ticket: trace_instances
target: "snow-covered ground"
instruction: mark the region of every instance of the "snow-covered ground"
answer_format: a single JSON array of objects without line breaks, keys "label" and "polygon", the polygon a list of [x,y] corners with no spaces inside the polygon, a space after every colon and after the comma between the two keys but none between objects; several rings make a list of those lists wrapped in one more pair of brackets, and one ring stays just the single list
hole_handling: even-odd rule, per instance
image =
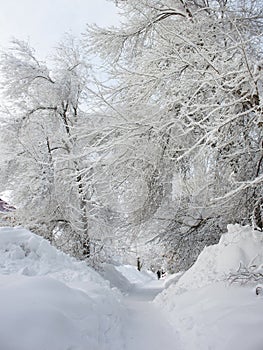
[{"label": "snow-covered ground", "polygon": [[237,270],[240,262],[246,265],[252,264],[262,271],[259,265],[263,260],[263,234],[247,227],[229,226],[228,233],[224,234],[217,245],[205,248],[194,265],[186,273],[170,276],[165,279],[157,280],[155,275],[146,271],[137,271],[136,267],[126,265],[122,266],[104,265],[104,279],[83,262],[79,262],[55,249],[45,240],[22,228],[0,228],[0,350],[134,350],[197,350],[263,350],[263,296],[255,293],[256,283],[243,286],[236,284],[229,285],[226,279],[229,273]]},{"label": "snow-covered ground", "polygon": [[[165,316],[154,306],[149,303],[162,289],[163,282],[157,281],[155,275],[149,272],[139,272],[134,266],[117,266],[105,265],[105,276],[109,281],[103,278],[83,262],[79,262],[54,248],[44,239],[22,228],[5,228],[0,229],[0,350],[118,350],[160,350],[161,344],[165,344],[167,350],[174,349],[173,345],[177,340],[176,331],[166,323]],[[119,290],[124,291],[127,297],[123,297]]]}]

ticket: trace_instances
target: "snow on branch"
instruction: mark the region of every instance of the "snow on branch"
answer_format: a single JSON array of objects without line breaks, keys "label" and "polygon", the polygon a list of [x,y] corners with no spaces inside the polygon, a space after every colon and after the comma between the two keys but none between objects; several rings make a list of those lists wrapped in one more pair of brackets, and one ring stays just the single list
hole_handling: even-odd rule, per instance
[{"label": "snow on branch", "polygon": [[218,201],[229,199],[236,195],[238,193],[250,187],[253,187],[263,182],[263,175],[261,175],[254,179],[254,180],[242,182],[242,184],[240,181],[240,185],[236,188],[235,189],[230,191],[223,196],[219,197],[217,197],[213,200]]}]

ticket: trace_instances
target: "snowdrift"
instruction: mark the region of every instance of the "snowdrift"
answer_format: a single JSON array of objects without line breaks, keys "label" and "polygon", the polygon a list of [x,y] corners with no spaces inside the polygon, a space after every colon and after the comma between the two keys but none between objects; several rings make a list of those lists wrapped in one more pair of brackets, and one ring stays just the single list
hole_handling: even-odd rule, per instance
[{"label": "snowdrift", "polygon": [[157,297],[154,302],[167,311],[171,322],[177,329],[181,335],[182,349],[193,350],[199,349],[204,350],[231,350],[235,349],[244,350],[263,350],[263,297],[256,295],[253,285],[242,286],[238,285],[231,285],[225,280],[229,273],[236,271],[241,263],[247,265],[252,264],[263,264],[263,234],[248,227],[242,227],[238,225],[228,225],[228,232],[223,235],[218,244],[205,248],[193,266],[181,277],[177,283],[172,285]]},{"label": "snowdrift", "polygon": [[115,287],[123,293],[127,293],[132,290],[135,286],[137,287],[141,285],[144,285],[156,279],[155,274],[150,271],[144,270],[138,271],[136,267],[131,265],[114,265],[105,263],[103,266],[103,270],[102,274],[104,278],[110,282],[111,287]]},{"label": "snowdrift", "polygon": [[119,265],[121,266],[116,266],[117,271],[119,271],[130,283],[135,284],[144,284],[153,280],[156,279],[156,275],[152,272],[147,270],[143,270],[139,271],[138,270],[135,266],[129,265]]},{"label": "snowdrift", "polygon": [[117,270],[117,267],[111,264],[104,263],[103,266],[103,270],[101,273],[104,278],[108,281],[109,281],[110,285],[112,288],[116,288],[120,291],[125,294],[129,292],[132,288],[133,287],[131,282],[121,273]]},{"label": "snowdrift", "polygon": [[203,287],[212,283],[225,280],[229,273],[236,271],[241,263],[245,265],[255,264],[258,265],[263,263],[263,233],[252,230],[249,226],[243,227],[239,225],[228,225],[228,233],[223,234],[218,244],[206,247],[202,251],[194,265],[181,277],[177,284],[173,287],[176,294],[179,294],[184,291]]},{"label": "snowdrift", "polygon": [[78,350],[90,349],[95,350],[122,349],[121,339],[122,326],[121,316],[122,310],[120,305],[119,296],[110,289],[109,285],[101,276],[91,269],[83,262],[79,262],[63,253],[58,251],[42,238],[22,228],[6,228],[0,228],[0,349],[7,350],[44,350],[48,349],[59,350],[73,349]]}]

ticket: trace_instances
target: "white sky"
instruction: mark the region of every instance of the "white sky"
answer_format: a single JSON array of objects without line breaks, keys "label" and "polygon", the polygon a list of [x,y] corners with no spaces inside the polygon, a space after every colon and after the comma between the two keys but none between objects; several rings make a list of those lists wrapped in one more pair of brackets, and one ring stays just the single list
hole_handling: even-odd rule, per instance
[{"label": "white sky", "polygon": [[5,48],[12,37],[28,41],[36,49],[38,56],[45,58],[62,38],[65,32],[71,32],[76,35],[80,35],[80,33],[85,31],[86,23],[95,23],[105,26],[113,25],[118,23],[118,19],[117,10],[113,3],[106,0],[0,0],[0,46]]}]

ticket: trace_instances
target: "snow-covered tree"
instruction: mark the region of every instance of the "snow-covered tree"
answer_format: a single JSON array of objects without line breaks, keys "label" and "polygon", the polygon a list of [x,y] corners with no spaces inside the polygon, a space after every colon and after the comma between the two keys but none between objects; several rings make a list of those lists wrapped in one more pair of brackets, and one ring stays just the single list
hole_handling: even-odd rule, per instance
[{"label": "snow-covered tree", "polygon": [[118,197],[124,212],[110,215],[119,224],[124,221],[134,228],[139,226],[156,238],[154,242],[163,243],[177,268],[186,267],[193,262],[204,245],[214,242],[229,222],[248,222],[262,195],[262,34],[262,7],[258,0],[127,0],[117,2],[124,19],[123,24],[118,28],[105,29],[94,26],[89,29],[87,39],[93,50],[105,60],[112,81],[104,90],[104,97],[111,120],[107,128],[109,137],[104,136],[104,147],[111,150],[107,171],[113,175],[113,188],[118,190]]},{"label": "snow-covered tree", "polygon": [[[51,66],[37,60],[33,51],[26,43],[15,41],[12,49],[2,55],[1,71],[5,96],[8,100],[1,121],[14,149],[6,152],[5,165],[14,196],[14,204],[19,203],[16,220],[47,236],[50,240],[79,257],[87,257],[92,253],[112,256],[130,252],[143,258],[146,241],[149,245],[148,264],[154,267],[152,254],[156,256],[156,264],[164,261],[168,268],[175,270],[184,269],[191,265],[204,245],[214,243],[230,222],[248,223],[252,216],[256,226],[262,228],[262,75],[262,9],[258,0],[124,0],[115,2],[124,18],[121,27],[106,29],[91,25],[83,42],[87,56],[83,56],[83,48],[70,38],[59,46]],[[90,83],[90,68],[87,62],[89,54],[100,55],[105,72]]]},{"label": "snow-covered tree", "polygon": [[80,50],[75,40],[68,36],[65,41],[58,46],[51,68],[36,58],[33,50],[24,42],[15,40],[11,49],[2,54],[1,67],[1,73],[3,77],[2,89],[6,100],[5,116],[2,131],[10,138],[9,145],[7,173],[9,174],[9,185],[12,190],[13,202],[17,204],[16,220],[20,223],[29,227],[78,257],[84,258],[90,256],[90,245],[88,203],[90,196],[86,179],[84,184],[82,172],[86,160],[80,157],[83,149],[83,142],[77,138],[77,128],[87,126],[87,119],[82,109],[83,96],[89,77],[89,67],[82,58]]}]

